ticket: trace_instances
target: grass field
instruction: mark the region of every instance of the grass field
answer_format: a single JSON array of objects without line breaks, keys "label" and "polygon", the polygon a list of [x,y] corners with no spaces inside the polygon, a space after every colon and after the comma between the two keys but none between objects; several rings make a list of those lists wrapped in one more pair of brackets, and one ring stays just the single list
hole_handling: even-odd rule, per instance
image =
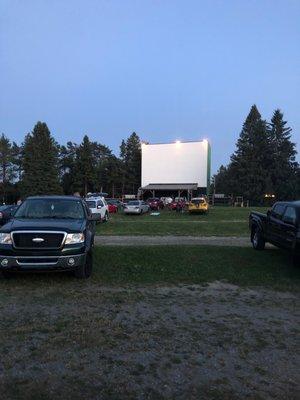
[{"label": "grass field", "polygon": [[250,211],[254,209],[262,212],[266,212],[266,208],[250,208],[216,207],[211,209],[207,215],[195,214],[191,215],[187,212],[181,213],[177,213],[174,211],[161,211],[160,216],[151,216],[150,213],[143,215],[126,215],[121,212],[117,214],[111,214],[109,222],[105,224],[99,224],[97,227],[97,234],[102,235],[181,235],[204,236],[248,236],[248,219]]},{"label": "grass field", "polygon": [[[292,266],[289,254],[276,249],[270,249],[260,252],[255,251],[249,248],[190,246],[169,246],[143,247],[116,247],[106,246],[104,247],[95,247],[95,258],[92,282],[98,284],[120,285],[125,284],[175,284],[184,283],[195,284],[220,280],[243,286],[261,286],[274,288],[282,290],[297,290],[300,283],[300,270]],[[32,289],[52,285],[59,288],[65,287],[66,297],[70,287],[80,288],[85,286],[85,283],[73,279],[69,275],[53,274],[46,275],[42,274],[19,275],[10,281],[1,280],[1,286],[12,287],[25,285],[27,291]]]}]

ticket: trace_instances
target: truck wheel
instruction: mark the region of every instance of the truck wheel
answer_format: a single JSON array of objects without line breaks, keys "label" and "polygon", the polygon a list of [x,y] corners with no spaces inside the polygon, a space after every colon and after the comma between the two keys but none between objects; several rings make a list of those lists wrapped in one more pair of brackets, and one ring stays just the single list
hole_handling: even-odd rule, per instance
[{"label": "truck wheel", "polygon": [[108,213],[106,212],[102,221],[103,222],[107,222],[109,218]]},{"label": "truck wheel", "polygon": [[90,277],[92,273],[93,261],[93,256],[91,251],[89,251],[86,256],[86,259],[85,264],[76,269],[74,272],[75,277],[79,279],[86,279]]},{"label": "truck wheel", "polygon": [[254,230],[252,237],[252,244],[254,249],[257,250],[264,250],[265,246],[265,241],[262,235],[262,233],[261,231],[257,226]]}]

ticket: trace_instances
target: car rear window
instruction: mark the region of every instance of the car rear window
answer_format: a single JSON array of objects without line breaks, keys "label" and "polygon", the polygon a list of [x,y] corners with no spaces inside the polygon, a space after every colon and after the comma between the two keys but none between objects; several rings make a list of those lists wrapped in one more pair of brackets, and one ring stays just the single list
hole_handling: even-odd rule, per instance
[{"label": "car rear window", "polygon": [[130,201],[126,204],[131,205],[139,206],[137,205],[139,205],[139,201]]},{"label": "car rear window", "polygon": [[87,201],[86,202],[89,208],[96,208],[96,202],[94,201],[89,201],[91,200]]},{"label": "car rear window", "polygon": [[205,203],[205,200],[203,199],[192,199],[191,202],[192,203],[196,205]]},{"label": "car rear window", "polygon": [[106,200],[108,204],[115,205],[119,204],[118,203],[118,200],[112,199],[108,199]]}]

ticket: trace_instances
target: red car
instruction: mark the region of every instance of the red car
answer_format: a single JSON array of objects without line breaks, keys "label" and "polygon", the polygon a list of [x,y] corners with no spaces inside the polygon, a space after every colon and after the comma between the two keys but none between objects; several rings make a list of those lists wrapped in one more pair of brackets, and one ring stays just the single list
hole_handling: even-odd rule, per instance
[{"label": "red car", "polygon": [[113,204],[109,202],[107,202],[108,206],[108,209],[109,213],[117,213],[118,211],[118,206],[115,204]]},{"label": "red car", "polygon": [[162,200],[158,198],[150,198],[146,200],[151,210],[157,210],[162,209],[164,208],[164,204]]},{"label": "red car", "polygon": [[173,202],[169,204],[169,208],[172,210],[176,210],[178,206],[179,207],[181,207],[179,208],[184,209],[186,205],[186,199],[182,197],[177,197],[172,201]]}]

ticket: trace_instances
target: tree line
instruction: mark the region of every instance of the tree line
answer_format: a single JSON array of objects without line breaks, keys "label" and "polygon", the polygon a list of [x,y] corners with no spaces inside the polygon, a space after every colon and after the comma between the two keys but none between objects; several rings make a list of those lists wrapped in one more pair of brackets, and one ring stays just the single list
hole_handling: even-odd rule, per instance
[{"label": "tree line", "polygon": [[280,109],[276,109],[273,114],[270,122],[263,119],[255,104],[253,105],[244,123],[239,137],[236,144],[236,151],[231,155],[230,162],[227,166],[221,166],[217,174],[213,177],[212,188],[216,193],[223,193],[227,195],[242,196],[245,200],[249,200],[250,204],[257,205],[263,204],[266,195],[273,195],[276,200],[291,200],[300,198],[300,170],[299,165],[296,160],[296,147],[291,138],[292,129],[288,126]]},{"label": "tree line", "polygon": [[[140,186],[141,176],[141,142],[139,136],[134,132],[125,140],[121,142],[119,156],[114,155],[109,147],[96,141],[91,141],[86,134],[80,144],[69,141],[66,145],[58,145],[44,122],[37,122],[32,131],[26,135],[24,141],[20,146],[10,140],[3,133],[0,137],[0,201],[7,203],[16,202],[18,198],[24,198],[30,195],[51,194],[72,194],[77,191],[83,196],[89,192],[106,192],[113,197],[125,194],[136,194]],[[212,180],[212,191],[235,196],[242,196],[253,204],[262,204],[265,194],[273,194],[276,200],[288,200],[300,198],[300,168],[296,160],[296,147],[291,138],[291,130],[279,109],[275,110],[270,122],[263,119],[257,107],[253,105],[244,123],[233,153],[227,166],[222,165]]]},{"label": "tree line", "polygon": [[16,202],[18,198],[24,198],[31,195],[49,194],[71,194],[78,192],[83,196],[89,192],[107,192],[112,196],[120,196],[126,193],[136,193],[140,185],[141,163],[141,148],[140,139],[134,131],[126,140],[122,140],[119,157],[115,156],[110,148],[95,141],[91,141],[87,135],[84,136],[80,144],[69,141],[66,145],[60,145],[55,141],[45,122],[37,122],[32,131],[26,135],[23,143],[19,147],[15,142],[11,142],[3,133],[0,138],[0,164],[1,202],[6,203]]}]

